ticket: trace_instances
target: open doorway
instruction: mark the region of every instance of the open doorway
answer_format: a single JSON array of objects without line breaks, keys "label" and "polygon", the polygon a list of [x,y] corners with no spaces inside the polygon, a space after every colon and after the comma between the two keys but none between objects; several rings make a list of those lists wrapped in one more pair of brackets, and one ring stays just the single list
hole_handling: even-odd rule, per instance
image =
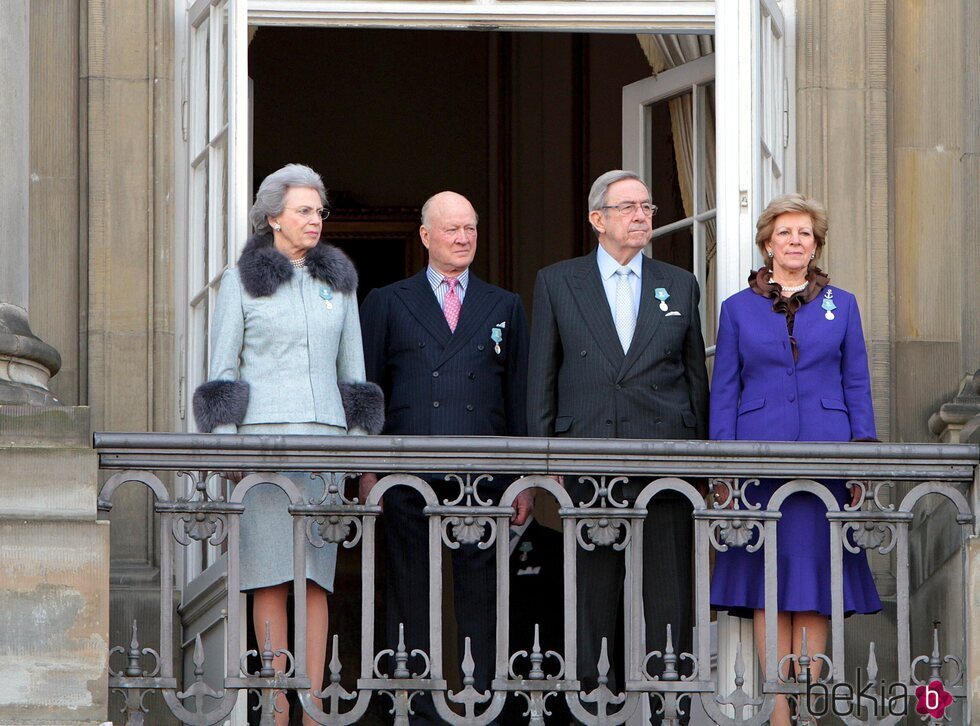
[{"label": "open doorway", "polygon": [[[419,207],[432,194],[448,188],[468,196],[480,216],[479,247],[473,270],[483,279],[521,294],[529,313],[536,273],[543,266],[592,251],[596,240],[587,221],[587,194],[596,176],[623,165],[623,87],[651,76],[651,65],[635,34],[611,34],[261,27],[249,44],[249,75],[252,80],[252,177],[256,185],[269,173],[289,162],[304,162],[321,173],[330,192],[333,212],[323,228],[325,237],[345,250],[359,269],[360,295],[417,272],[425,262],[417,232]],[[653,106],[648,141],[651,193],[662,218],[670,222],[687,217],[679,181],[670,113],[666,102]],[[360,551],[343,551],[339,555],[336,588],[346,596],[331,599],[331,629],[341,634],[341,643],[356,643],[360,613]],[[692,238],[681,229],[654,245],[655,257],[693,271]],[[344,674],[357,673],[356,650],[340,645]],[[383,588],[384,567],[378,567],[378,585]],[[455,645],[446,643],[445,653],[456,653]],[[445,668],[455,679],[456,667]]]},{"label": "open doorway", "polygon": [[[253,83],[253,178],[257,184],[266,174],[291,161],[305,162],[324,175],[336,212],[325,225],[325,235],[345,248],[358,263],[362,293],[418,271],[425,259],[410,248],[419,242],[407,237],[383,242],[350,234],[349,220],[382,214],[410,221],[428,195],[449,188],[470,197],[480,216],[480,243],[473,270],[482,278],[519,293],[529,309],[536,271],[545,265],[590,251],[595,241],[587,222],[586,196],[595,176],[622,165],[622,87],[651,75],[650,64],[634,34],[610,34],[261,27],[249,45],[249,73]],[[652,141],[656,170],[651,191],[664,219],[684,218],[669,118],[664,107]],[[654,250],[655,257],[692,270],[690,240],[673,235]]]}]

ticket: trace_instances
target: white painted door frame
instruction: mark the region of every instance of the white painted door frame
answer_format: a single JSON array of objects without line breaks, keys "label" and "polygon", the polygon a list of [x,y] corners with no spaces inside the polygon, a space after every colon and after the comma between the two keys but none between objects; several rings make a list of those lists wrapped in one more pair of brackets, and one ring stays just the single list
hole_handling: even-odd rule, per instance
[{"label": "white painted door frame", "polygon": [[[717,269],[718,300],[722,300],[744,287],[748,272],[762,263],[754,246],[755,220],[773,196],[795,190],[795,0],[730,0],[717,3],[715,42],[716,70],[716,139],[718,234]],[[778,180],[771,179],[772,169],[763,169],[761,146],[766,135],[766,123],[778,138],[767,140],[780,151]],[[763,116],[763,94],[770,100]],[[773,36],[763,44],[763,32]],[[773,77],[772,69],[778,69],[778,77]],[[771,64],[764,74],[763,63]]]}]

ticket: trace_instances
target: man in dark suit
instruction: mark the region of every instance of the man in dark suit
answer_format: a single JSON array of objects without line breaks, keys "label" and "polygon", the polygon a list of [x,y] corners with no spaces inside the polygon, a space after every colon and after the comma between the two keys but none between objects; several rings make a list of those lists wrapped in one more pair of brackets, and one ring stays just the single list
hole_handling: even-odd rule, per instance
[{"label": "man in dark suit", "polygon": [[[367,378],[383,388],[386,402],[386,421],[383,433],[436,436],[477,435],[518,436],[526,434],[527,324],[519,296],[478,279],[469,269],[477,248],[477,214],[464,196],[448,191],[434,195],[423,205],[420,235],[429,255],[428,267],[409,279],[370,292],[360,309]],[[404,623],[407,649],[420,648],[430,653],[428,619],[428,530],[420,495],[398,486],[383,496],[386,549],[388,648],[398,641],[398,623]],[[495,626],[495,547],[481,550],[475,545],[462,545],[452,556],[459,664],[465,637],[470,636],[476,689],[488,690],[493,673]],[[428,480],[442,500],[458,493],[458,487],[435,475]],[[481,497],[498,500],[507,482],[497,475],[493,483],[480,484]],[[417,696],[413,703],[419,721],[435,720],[430,700]],[[514,523],[524,523],[530,508],[530,497],[523,494],[515,504]],[[377,479],[368,473],[361,480],[361,494],[365,497]]]},{"label": "man in dark suit", "polygon": [[[599,242],[598,249],[586,256],[558,263],[539,271],[534,292],[533,329],[529,366],[528,435],[649,439],[704,439],[707,432],[708,392],[704,344],[700,327],[698,283],[692,274],[641,254],[652,237],[652,219],[656,212],[645,183],[633,172],[615,170],[597,178],[589,195],[589,218]],[[651,502],[645,528],[643,581],[648,650],[664,648],[667,623],[672,625],[674,652],[691,651],[691,543],[693,530],[690,505],[678,495],[662,495]],[[608,546],[597,546],[593,552],[578,550],[578,673],[586,691],[595,687],[601,637],[608,637],[611,657],[624,574],[623,556]],[[575,502],[591,500],[594,488],[569,478],[565,483]],[[617,493],[632,499],[646,481],[635,479]]]}]

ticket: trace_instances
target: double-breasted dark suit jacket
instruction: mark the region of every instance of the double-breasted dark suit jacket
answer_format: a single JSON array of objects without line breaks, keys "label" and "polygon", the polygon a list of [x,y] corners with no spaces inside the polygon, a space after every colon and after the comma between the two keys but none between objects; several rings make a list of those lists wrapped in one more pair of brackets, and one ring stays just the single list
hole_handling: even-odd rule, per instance
[{"label": "double-breasted dark suit jacket", "polygon": [[[471,272],[455,333],[451,332],[424,270],[408,279],[371,291],[361,307],[361,323],[367,378],[381,386],[385,394],[387,417],[383,433],[414,435],[525,435],[526,429],[525,413],[527,356],[527,322],[519,296],[482,281]],[[493,336],[495,327],[500,332],[499,354]]]},{"label": "double-breasted dark suit jacket", "polygon": [[[533,334],[529,364],[528,433],[533,436],[561,436],[595,438],[636,438],[705,439],[708,431],[708,390],[704,347],[698,307],[699,290],[695,277],[680,268],[643,256],[641,298],[635,331],[628,353],[623,352],[597,266],[595,251],[588,255],[552,265],[538,272],[534,295]],[[668,310],[662,311],[654,293],[657,288],[666,289]]]},{"label": "double-breasted dark suit jacket", "polygon": [[[413,277],[370,292],[360,309],[367,378],[383,388],[386,402],[386,422],[382,433],[437,436],[476,435],[518,436],[526,434],[527,323],[519,296],[484,282],[470,273],[455,332],[451,332],[424,270]],[[388,642],[397,643],[401,623],[409,652],[419,647],[429,653],[428,598],[428,527],[421,496],[410,490],[398,486],[385,493],[383,520],[385,524],[387,627]],[[477,690],[487,690],[493,673],[495,632],[495,589],[494,548],[480,549],[475,545],[462,545],[452,556],[458,651],[456,663],[462,662],[464,638],[470,638]],[[428,695],[415,698],[413,723],[441,723]],[[509,479],[497,475],[491,484],[481,484],[481,496],[497,499]],[[458,493],[438,475],[428,478],[440,498]]]}]

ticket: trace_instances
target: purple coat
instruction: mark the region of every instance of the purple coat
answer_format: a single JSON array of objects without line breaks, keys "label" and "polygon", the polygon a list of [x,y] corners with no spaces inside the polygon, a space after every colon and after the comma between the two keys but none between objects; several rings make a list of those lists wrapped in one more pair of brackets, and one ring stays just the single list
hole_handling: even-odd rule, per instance
[{"label": "purple coat", "polygon": [[[798,361],[794,362],[785,316],[772,310],[773,301],[746,288],[728,299],[722,304],[710,396],[709,438],[714,440],[815,441],[845,441],[876,438],[867,355],[857,303],[852,294],[829,284],[816,299],[803,305],[796,313],[793,333],[798,343]],[[832,292],[834,320],[828,320],[821,304],[828,290]]]}]

